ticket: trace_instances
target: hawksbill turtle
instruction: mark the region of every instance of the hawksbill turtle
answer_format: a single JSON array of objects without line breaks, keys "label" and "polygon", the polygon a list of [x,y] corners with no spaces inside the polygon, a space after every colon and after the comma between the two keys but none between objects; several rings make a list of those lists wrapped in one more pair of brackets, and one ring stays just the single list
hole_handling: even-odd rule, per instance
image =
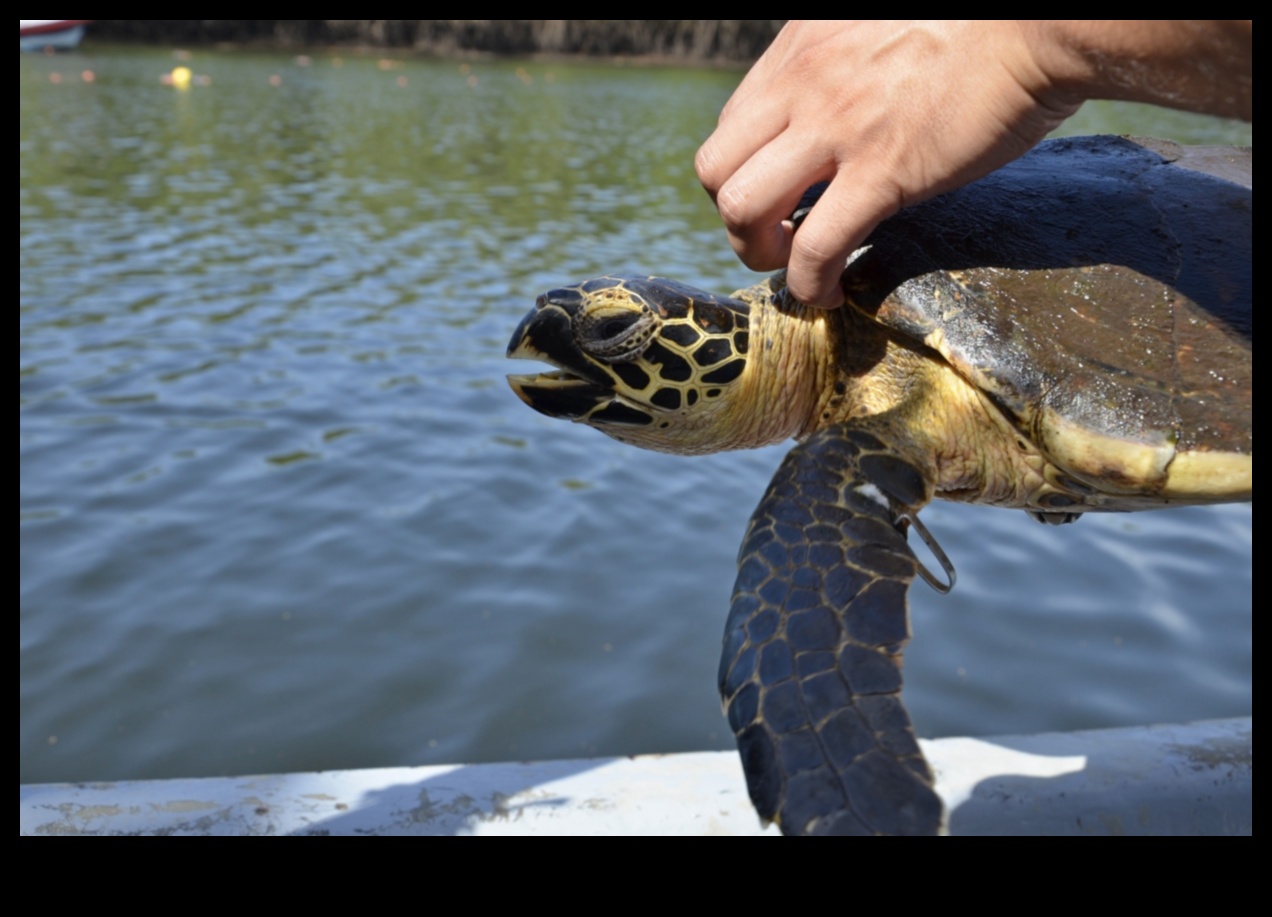
[{"label": "hawksbill turtle", "polygon": [[[1252,154],[1250,148],[1182,147],[1167,141],[1093,136],[1050,141],[984,179],[903,211],[880,225],[846,266],[842,309],[805,308],[787,293],[782,273],[726,298],[653,276],[604,276],[544,294],[515,331],[507,355],[551,363],[556,371],[508,377],[516,395],[538,412],[590,425],[621,441],[666,452],[696,454],[797,440],[763,496],[743,539],[718,680],[756,809],[788,834],[935,834],[945,815],[900,696],[902,650],[909,637],[907,591],[916,574],[943,590],[953,585],[953,569],[917,518],[933,497],[1024,509],[1043,522],[1069,523],[1085,513],[1252,500]],[[930,543],[946,574],[928,573],[906,542],[911,527]]]}]

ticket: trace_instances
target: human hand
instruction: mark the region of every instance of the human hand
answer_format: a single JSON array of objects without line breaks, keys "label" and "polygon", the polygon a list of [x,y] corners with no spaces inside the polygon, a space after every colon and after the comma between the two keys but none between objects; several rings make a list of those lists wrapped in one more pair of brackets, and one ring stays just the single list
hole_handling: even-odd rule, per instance
[{"label": "human hand", "polygon": [[[697,153],[696,165],[700,179],[715,201],[735,250],[748,266],[759,271],[788,266],[787,283],[796,300],[831,308],[843,302],[838,282],[847,258],[878,222],[904,207],[971,181],[1021,155],[1080,106],[1082,97],[1057,87],[1037,62],[1024,26],[1011,21],[953,22],[806,21],[789,23],[743,81],[724,108],[716,130]],[[821,179],[831,183],[796,234],[788,219],[805,189]]]}]

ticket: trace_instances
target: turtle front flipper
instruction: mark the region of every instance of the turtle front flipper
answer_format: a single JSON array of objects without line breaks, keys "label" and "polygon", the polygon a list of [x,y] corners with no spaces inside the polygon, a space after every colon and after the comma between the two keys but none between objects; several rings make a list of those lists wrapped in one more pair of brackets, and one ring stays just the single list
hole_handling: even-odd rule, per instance
[{"label": "turtle front flipper", "polygon": [[926,504],[930,491],[922,472],[869,432],[839,424],[819,432],[788,454],[752,517],[743,546],[724,643],[719,685],[738,744],[752,800],[763,819],[776,821],[786,835],[933,835],[940,831],[943,809],[900,697],[902,650],[909,637],[907,590],[919,567],[906,542],[901,513]]}]

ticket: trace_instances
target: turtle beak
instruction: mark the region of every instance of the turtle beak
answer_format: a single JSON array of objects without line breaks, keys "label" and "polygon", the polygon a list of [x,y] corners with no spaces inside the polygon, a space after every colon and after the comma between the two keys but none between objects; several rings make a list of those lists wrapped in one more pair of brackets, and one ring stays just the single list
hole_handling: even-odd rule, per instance
[{"label": "turtle beak", "polygon": [[570,291],[554,291],[539,298],[533,311],[522,320],[513,334],[507,350],[508,358],[541,361],[558,367],[558,371],[536,374],[515,374],[507,377],[510,386],[520,399],[536,411],[551,417],[575,420],[581,419],[614,396],[612,380],[587,357],[575,343],[571,328],[571,316],[578,303],[577,293]]}]

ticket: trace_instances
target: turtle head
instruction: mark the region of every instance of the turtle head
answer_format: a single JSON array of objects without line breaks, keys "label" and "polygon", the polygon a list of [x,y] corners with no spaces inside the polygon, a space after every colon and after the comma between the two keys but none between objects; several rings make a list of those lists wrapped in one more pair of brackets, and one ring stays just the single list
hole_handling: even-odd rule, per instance
[{"label": "turtle head", "polygon": [[509,383],[521,400],[542,414],[589,424],[621,441],[664,452],[698,454],[760,444],[738,440],[746,431],[737,417],[749,346],[750,305],[745,301],[720,297],[666,279],[606,276],[544,294],[516,330],[508,347],[509,358],[540,360],[557,367],[556,371],[531,375],[509,375]]}]

